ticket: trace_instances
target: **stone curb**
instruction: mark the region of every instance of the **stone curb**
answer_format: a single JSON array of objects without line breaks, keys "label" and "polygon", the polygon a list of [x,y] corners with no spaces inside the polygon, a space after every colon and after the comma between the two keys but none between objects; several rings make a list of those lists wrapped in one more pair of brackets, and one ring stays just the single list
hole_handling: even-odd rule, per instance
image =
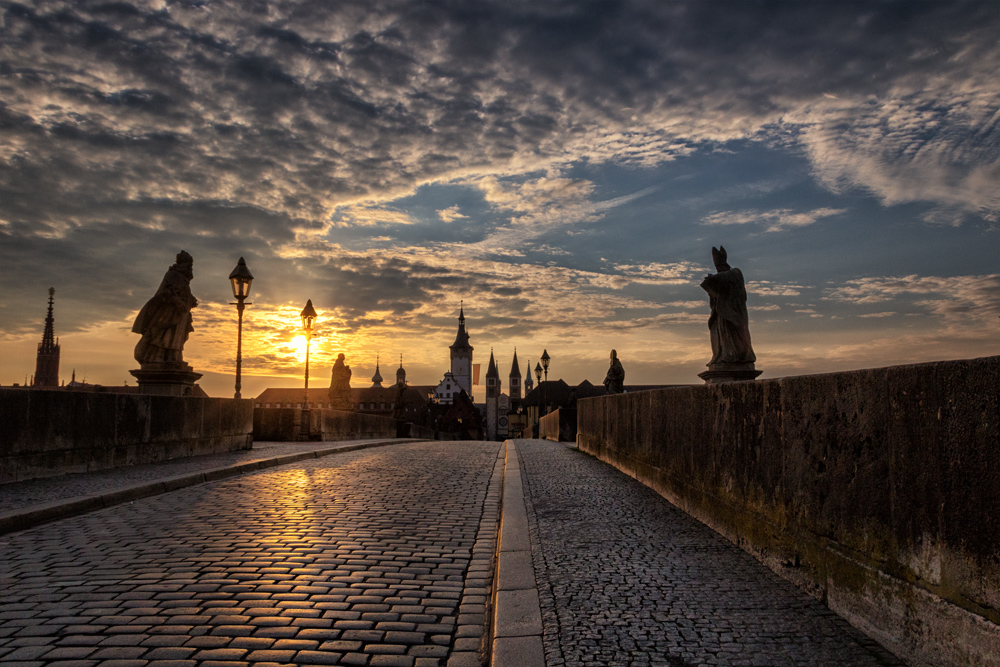
[{"label": "stone curb", "polygon": [[532,562],[527,513],[524,501],[524,492],[515,442],[507,441],[503,487],[501,523],[494,591],[493,639],[490,663],[492,667],[546,667],[542,639],[542,624],[538,592]]},{"label": "stone curb", "polygon": [[220,480],[303,460],[393,444],[409,444],[429,441],[425,439],[402,440],[395,439],[367,442],[294,453],[204,470],[199,472],[182,474],[97,495],[71,498],[0,513],[0,535],[20,531],[53,521],[78,515],[207,482]]}]

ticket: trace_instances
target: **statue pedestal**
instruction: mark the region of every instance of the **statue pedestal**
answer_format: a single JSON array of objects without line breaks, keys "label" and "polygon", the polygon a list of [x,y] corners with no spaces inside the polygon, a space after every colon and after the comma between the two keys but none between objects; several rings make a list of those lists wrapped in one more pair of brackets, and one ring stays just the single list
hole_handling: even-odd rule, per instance
[{"label": "statue pedestal", "polygon": [[704,380],[706,384],[713,384],[726,382],[751,381],[757,378],[763,371],[755,369],[754,364],[717,364],[709,366],[709,370],[702,372],[698,376]]},{"label": "statue pedestal", "polygon": [[137,378],[140,393],[145,394],[176,396],[193,396],[194,384],[204,375],[193,371],[192,367],[183,362],[164,362],[162,363],[143,363],[140,369],[131,370],[130,374]]},{"label": "statue pedestal", "polygon": [[350,398],[349,389],[347,392],[331,389],[329,393],[329,397],[331,405],[331,409],[343,411],[354,411],[354,406]]}]

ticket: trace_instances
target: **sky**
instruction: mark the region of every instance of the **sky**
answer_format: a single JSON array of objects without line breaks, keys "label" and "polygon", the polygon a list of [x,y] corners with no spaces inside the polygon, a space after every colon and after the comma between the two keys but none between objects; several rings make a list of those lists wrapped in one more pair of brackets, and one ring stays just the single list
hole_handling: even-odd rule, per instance
[{"label": "sky", "polygon": [[345,352],[355,386],[368,386],[378,355],[385,378],[403,361],[410,383],[437,384],[447,370],[461,302],[482,372],[493,349],[505,379],[515,348],[523,371],[548,350],[551,379],[603,381],[611,348],[617,349],[629,384],[694,383],[710,358],[708,297],[698,285],[713,269],[711,248],[721,244],[746,278],[751,335],[763,378],[1000,354],[1000,2],[523,1],[129,0],[0,2],[0,384],[22,383],[32,375],[50,287],[55,287],[55,328],[62,344],[61,377],[106,384],[134,383],[132,322],[182,248],[194,256],[195,329],[183,352],[211,396],[232,394],[237,316],[227,278],[242,255],[255,277],[243,325],[243,396],[303,382],[304,354],[299,312],[310,298],[320,315],[310,347],[311,386],[327,386],[336,354]]}]

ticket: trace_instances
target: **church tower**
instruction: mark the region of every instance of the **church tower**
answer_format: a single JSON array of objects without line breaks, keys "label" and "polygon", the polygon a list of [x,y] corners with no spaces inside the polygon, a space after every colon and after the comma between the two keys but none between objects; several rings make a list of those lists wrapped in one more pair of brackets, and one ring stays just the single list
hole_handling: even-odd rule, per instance
[{"label": "church tower", "polygon": [[58,380],[60,353],[60,346],[58,340],[54,336],[54,319],[53,314],[54,288],[49,288],[49,294],[48,309],[42,341],[38,344],[36,362],[36,368],[32,386],[42,388],[58,387]]},{"label": "church tower", "polygon": [[371,388],[382,388],[382,383],[383,379],[380,373],[379,366],[379,358],[377,354],[377,360],[375,373],[372,378],[373,383]]},{"label": "church tower", "polygon": [[527,376],[524,381],[524,390],[525,396],[533,390],[534,386],[534,382],[532,378],[530,360],[529,360],[526,367],[528,368],[529,372]]},{"label": "church tower", "polygon": [[498,434],[499,409],[500,387],[500,378],[494,358],[492,349],[488,369],[486,375],[486,426],[487,432],[486,436],[487,440],[495,440]]},{"label": "church tower", "polygon": [[402,360],[402,355],[400,355],[400,365],[396,372],[396,383],[397,385],[406,383],[406,372],[403,367]]},{"label": "church tower", "polygon": [[522,397],[521,390],[521,383],[522,377],[518,362],[517,356],[515,347],[513,360],[509,376],[509,396],[512,401],[516,400],[519,401]]},{"label": "church tower", "polygon": [[471,399],[473,395],[472,388],[472,368],[473,348],[469,342],[469,336],[466,330],[464,311],[464,303],[460,307],[459,325],[455,341],[450,347],[451,365],[451,372],[459,386],[464,389]]}]

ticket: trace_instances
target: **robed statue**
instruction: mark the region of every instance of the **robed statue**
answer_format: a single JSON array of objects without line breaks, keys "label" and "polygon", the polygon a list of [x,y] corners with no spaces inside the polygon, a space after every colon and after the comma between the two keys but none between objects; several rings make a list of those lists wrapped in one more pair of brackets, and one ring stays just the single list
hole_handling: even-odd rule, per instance
[{"label": "robed statue", "polygon": [[393,404],[393,418],[399,420],[405,420],[405,395],[408,388],[404,380],[398,380],[395,388]]},{"label": "robed statue", "polygon": [[345,362],[345,355],[340,352],[333,367],[329,395],[331,405],[333,409],[342,410],[351,410],[353,406],[350,395],[350,381],[352,374],[350,367]]},{"label": "robed statue", "polygon": [[176,255],[176,263],[169,268],[162,280],[156,293],[142,308],[135,319],[132,331],[142,335],[134,350],[134,357],[140,364],[161,363],[183,364],[183,347],[193,329],[191,311],[199,303],[190,290],[190,282],[193,278],[193,258],[184,250]]},{"label": "robed statue", "polygon": [[708,365],[710,369],[724,369],[729,366],[753,368],[756,357],[752,347],[748,324],[748,314],[746,306],[746,292],[744,278],[740,269],[730,267],[724,247],[712,248],[713,259],[717,273],[706,277],[700,286],[709,294],[711,313],[708,325],[710,332],[712,351],[712,358]]},{"label": "robed statue", "polygon": [[603,384],[608,394],[619,394],[624,392],[623,388],[625,376],[625,372],[621,363],[618,358],[616,350],[612,349],[610,356],[610,366]]}]

